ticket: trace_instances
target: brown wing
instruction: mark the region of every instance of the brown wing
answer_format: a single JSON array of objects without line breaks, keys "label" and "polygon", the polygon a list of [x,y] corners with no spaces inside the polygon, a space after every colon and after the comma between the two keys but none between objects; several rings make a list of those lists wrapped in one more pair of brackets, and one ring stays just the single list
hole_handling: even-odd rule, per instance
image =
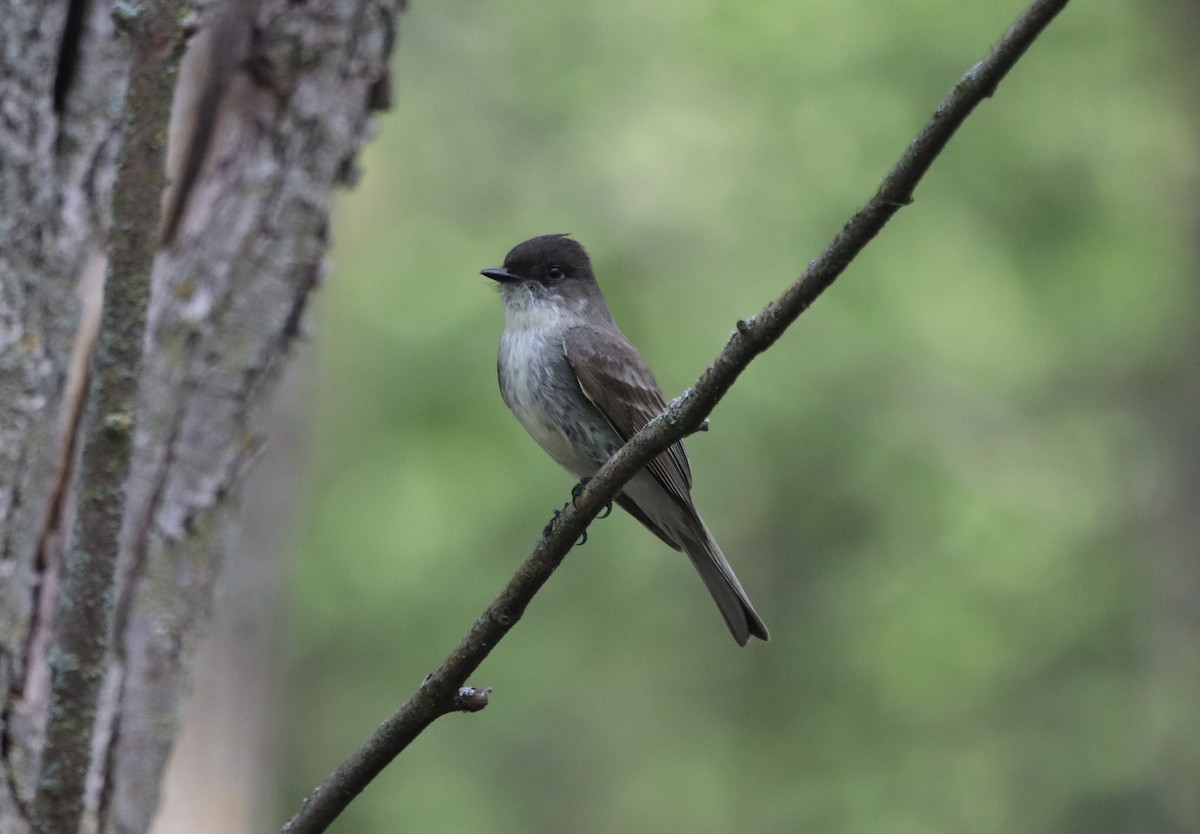
[{"label": "brown wing", "polygon": [[[596,407],[623,441],[627,441],[665,408],[665,403],[660,389],[648,365],[628,340],[614,327],[575,327],[564,335],[563,345],[565,354],[575,373],[583,393]],[[692,482],[690,468],[682,444],[677,442],[650,462],[647,468],[660,484],[684,506],[692,510],[689,493]]]},{"label": "brown wing", "polygon": [[499,358],[497,360],[497,378],[502,399],[505,405],[511,410],[512,408],[511,404],[508,399],[503,380],[503,370]]}]

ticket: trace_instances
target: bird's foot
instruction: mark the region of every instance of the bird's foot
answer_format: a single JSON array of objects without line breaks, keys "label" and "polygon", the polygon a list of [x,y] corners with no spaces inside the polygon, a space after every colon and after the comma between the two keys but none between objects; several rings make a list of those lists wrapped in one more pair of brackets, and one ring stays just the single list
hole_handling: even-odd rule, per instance
[{"label": "bird's foot", "polygon": [[[578,505],[576,503],[587,484],[591,481],[592,477],[584,477],[572,488],[572,504]],[[612,508],[612,502],[609,501],[602,513],[597,515],[595,519],[602,519],[606,518],[611,514]]]},{"label": "bird's foot", "polygon": [[[543,529],[542,538],[544,539],[550,536],[553,531],[558,520],[561,514],[570,504],[565,504],[562,510],[557,509],[553,511],[552,517]],[[576,542],[576,546],[581,546],[587,542],[588,534],[586,528],[582,533],[579,540]]]},{"label": "bird's foot", "polygon": [[583,477],[578,483],[573,486],[571,493],[572,503],[575,503],[581,495],[587,484],[591,481],[591,477]]}]

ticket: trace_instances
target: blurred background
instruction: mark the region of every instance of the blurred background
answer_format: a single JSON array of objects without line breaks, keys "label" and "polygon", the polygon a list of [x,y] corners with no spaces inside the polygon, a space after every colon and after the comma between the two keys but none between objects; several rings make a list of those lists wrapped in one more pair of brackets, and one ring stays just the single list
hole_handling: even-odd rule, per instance
[{"label": "blurred background", "polygon": [[[953,140],[903,212],[781,341],[749,369],[712,416],[712,431],[689,439],[697,503],[772,632],[772,642],[738,649],[689,564],[619,511],[594,528],[471,682],[496,688],[485,713],[441,719],[356,801],[335,832],[914,832],[1200,832],[1200,329],[1197,78],[1200,13],[1194,3],[1074,2]],[[477,273],[533,234],[570,231],[588,247],[617,320],[653,366],[669,399],[691,384],[723,346],[737,318],[756,312],[793,280],[867,198],[943,96],[1023,9],[1022,3],[622,0],[603,4],[417,2],[403,15],[395,63],[396,100],[361,162],[362,181],[339,201],[332,268],[260,488],[284,551],[273,635],[283,666],[254,660],[255,678],[278,685],[261,714],[277,782],[259,809],[274,826],[437,666],[526,555],[573,483],[524,433],[499,398],[494,357],[503,322],[495,286]]]}]

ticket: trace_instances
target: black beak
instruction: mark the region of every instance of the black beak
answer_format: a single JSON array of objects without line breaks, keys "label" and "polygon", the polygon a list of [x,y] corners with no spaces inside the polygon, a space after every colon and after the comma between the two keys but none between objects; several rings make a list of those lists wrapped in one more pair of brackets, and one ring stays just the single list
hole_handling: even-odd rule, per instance
[{"label": "black beak", "polygon": [[522,279],[518,276],[503,268],[491,268],[482,270],[480,274],[500,282],[516,282]]}]

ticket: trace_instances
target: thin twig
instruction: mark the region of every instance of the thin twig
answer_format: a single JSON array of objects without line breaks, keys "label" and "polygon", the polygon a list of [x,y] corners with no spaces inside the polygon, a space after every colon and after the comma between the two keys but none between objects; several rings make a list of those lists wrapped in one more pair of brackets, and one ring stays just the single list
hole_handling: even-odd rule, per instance
[{"label": "thin twig", "polygon": [[91,757],[97,703],[106,672],[106,658],[111,639],[118,549],[133,445],[135,401],[159,218],[159,205],[165,178],[165,142],[176,71],[181,53],[183,0],[159,0],[117,7],[118,25],[127,34],[131,50],[130,77],[126,94],[125,132],[112,199],[113,220],[100,328],[83,422],[77,516],[56,604],[50,657],[52,677],[47,729],[30,821],[33,832],[46,834],[77,831],[83,810],[85,781]]},{"label": "thin twig", "polygon": [[727,345],[692,388],[675,400],[617,453],[560,514],[549,532],[440,668],[426,679],[418,691],[308,797],[300,811],[282,828],[286,834],[316,834],[323,831],[370,781],[438,716],[463,709],[458,693],[466,680],[519,619],[523,611],[594,518],[613,499],[628,480],[675,441],[702,428],[704,420],[752,360],[771,346],[834,280],[901,207],[910,203],[916,185],[961,123],[985,97],[989,97],[1017,60],[1065,5],[1068,0],[1037,0],[1015,23],[984,60],[968,71],[937,109],[927,125],[888,174],[874,196],[850,221],[797,281],[758,315],[739,322]]}]

